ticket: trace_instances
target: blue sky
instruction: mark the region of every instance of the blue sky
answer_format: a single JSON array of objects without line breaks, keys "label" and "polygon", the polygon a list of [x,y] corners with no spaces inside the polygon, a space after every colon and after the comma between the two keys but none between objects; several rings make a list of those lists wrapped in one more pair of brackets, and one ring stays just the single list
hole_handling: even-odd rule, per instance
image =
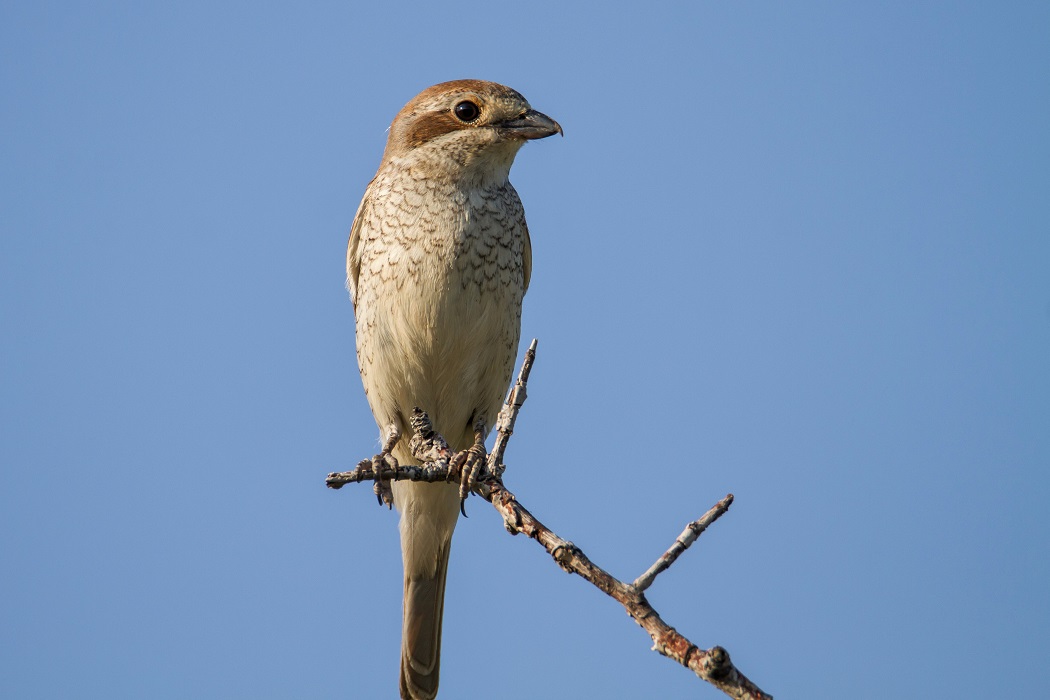
[{"label": "blue sky", "polygon": [[[323,477],[375,452],[378,437],[356,373],[352,310],[343,283],[344,243],[360,196],[378,164],[390,118],[421,88],[471,76],[508,83],[564,126],[566,136],[527,145],[511,173],[528,214],[535,258],[522,335],[541,340],[528,399],[509,450],[507,484],[541,519],[617,576],[635,578],[689,522],[730,491],[736,504],[650,591],[662,616],[701,647],[721,644],[759,685],[781,698],[1037,697],[1050,644],[1050,476],[1050,49],[1046,3],[713,3],[568,6],[536,0],[523,4],[421,4],[5,3],[0,16],[0,696],[24,698],[379,698],[396,696],[401,580],[395,515],[377,507],[368,488],[326,491]],[[716,698],[719,694],[659,655],[615,603],[560,571],[535,543],[506,535],[494,510],[475,498],[454,539],[444,630],[442,698]]]}]

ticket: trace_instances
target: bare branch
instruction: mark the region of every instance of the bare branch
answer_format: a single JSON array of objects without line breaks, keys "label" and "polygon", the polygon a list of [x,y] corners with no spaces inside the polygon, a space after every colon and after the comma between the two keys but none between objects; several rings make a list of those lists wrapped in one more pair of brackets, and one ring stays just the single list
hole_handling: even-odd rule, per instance
[{"label": "bare branch", "polygon": [[[490,502],[500,514],[510,534],[522,533],[541,544],[563,570],[580,576],[620,603],[628,613],[653,639],[653,649],[684,666],[731,697],[740,700],[771,700],[771,696],[762,691],[734,666],[727,651],[719,645],[706,650],[699,648],[661,619],[643,593],[699,536],[705,529],[727,511],[733,500],[733,494],[727,495],[699,519],[690,523],[667,551],[639,578],[628,584],[616,578],[594,563],[573,543],[561,538],[531,514],[503,484],[500,477],[505,469],[502,459],[518,413],[526,398],[526,383],[534,361],[537,342],[533,339],[516,383],[510,391],[496,424],[497,438],[486,469],[474,487],[474,492]],[[423,466],[393,466],[373,460],[363,460],[353,471],[329,474],[325,482],[330,488],[337,489],[348,483],[384,479],[435,482],[455,479],[458,475],[452,466],[454,455],[443,438],[435,432],[427,414],[416,407],[410,420],[414,433],[411,442],[413,453]]]},{"label": "bare branch", "polygon": [[[683,665],[733,698],[752,699],[770,698],[733,666],[727,651],[723,647],[701,650],[664,621],[646,599],[642,587],[622,582],[595,564],[573,543],[563,539],[548,528],[519,503],[514,495],[501,484],[490,481],[480,485],[479,494],[494,505],[500,513],[507,528],[513,534],[522,533],[540,543],[562,569],[580,576],[622,604],[626,611],[653,638],[653,649]],[[732,499],[731,495],[725,498],[697,523],[707,520],[704,527],[725,512]],[[666,568],[687,546],[676,543],[671,550],[681,547],[671,560],[664,562],[667,553],[653,568],[663,565],[652,574],[649,581]],[[696,523],[691,523],[687,531],[700,533],[692,528]]]},{"label": "bare branch", "polygon": [[511,389],[500,412],[496,422],[496,429],[497,435],[494,447],[488,458],[488,471],[497,477],[501,477],[505,469],[502,460],[516,421],[516,417],[527,397],[526,387],[529,375],[536,357],[537,339],[533,339],[526,353],[517,381]]},{"label": "bare branch", "polygon": [[687,525],[686,528],[673,544],[647,571],[634,581],[633,585],[640,591],[646,590],[653,582],[658,574],[667,569],[699,536],[712,523],[727,511],[734,499],[733,494],[729,494],[699,519]]}]

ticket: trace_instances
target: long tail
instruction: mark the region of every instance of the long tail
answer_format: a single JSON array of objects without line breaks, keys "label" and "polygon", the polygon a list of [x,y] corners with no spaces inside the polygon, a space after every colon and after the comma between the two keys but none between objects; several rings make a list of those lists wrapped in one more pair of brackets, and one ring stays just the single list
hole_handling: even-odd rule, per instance
[{"label": "long tail", "polygon": [[407,700],[430,700],[436,697],[439,683],[441,637],[445,584],[450,550],[447,545],[439,555],[434,577],[421,576],[411,577],[406,574],[404,585],[404,606],[400,681],[401,697]]},{"label": "long tail", "polygon": [[405,700],[432,700],[438,693],[442,624],[444,597],[452,534],[455,526],[459,508],[458,489],[453,485],[401,483],[395,484],[395,501],[402,510],[401,540],[405,574],[400,682],[401,697]]}]

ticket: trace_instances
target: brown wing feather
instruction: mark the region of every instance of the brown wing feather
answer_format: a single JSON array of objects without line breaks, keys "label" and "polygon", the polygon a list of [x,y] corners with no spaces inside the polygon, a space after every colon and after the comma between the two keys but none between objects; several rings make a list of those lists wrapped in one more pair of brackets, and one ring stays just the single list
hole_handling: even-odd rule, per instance
[{"label": "brown wing feather", "polygon": [[366,208],[370,201],[371,182],[368,187],[355,215],[348,239],[346,262],[346,284],[356,313],[356,302],[361,256],[359,248],[361,243],[360,231]]},{"label": "brown wing feather", "polygon": [[527,224],[523,223],[524,234],[523,257],[523,278],[524,286],[523,293],[527,292],[529,285],[531,276],[532,260],[531,241]]}]

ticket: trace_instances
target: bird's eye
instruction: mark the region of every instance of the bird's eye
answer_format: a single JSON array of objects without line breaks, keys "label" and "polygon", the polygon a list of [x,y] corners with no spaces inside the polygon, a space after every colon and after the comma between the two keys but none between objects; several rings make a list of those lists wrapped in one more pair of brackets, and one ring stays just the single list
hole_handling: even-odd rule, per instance
[{"label": "bird's eye", "polygon": [[472,122],[479,116],[480,111],[477,105],[471,101],[463,101],[455,105],[454,109],[454,113],[457,118],[464,122]]}]

